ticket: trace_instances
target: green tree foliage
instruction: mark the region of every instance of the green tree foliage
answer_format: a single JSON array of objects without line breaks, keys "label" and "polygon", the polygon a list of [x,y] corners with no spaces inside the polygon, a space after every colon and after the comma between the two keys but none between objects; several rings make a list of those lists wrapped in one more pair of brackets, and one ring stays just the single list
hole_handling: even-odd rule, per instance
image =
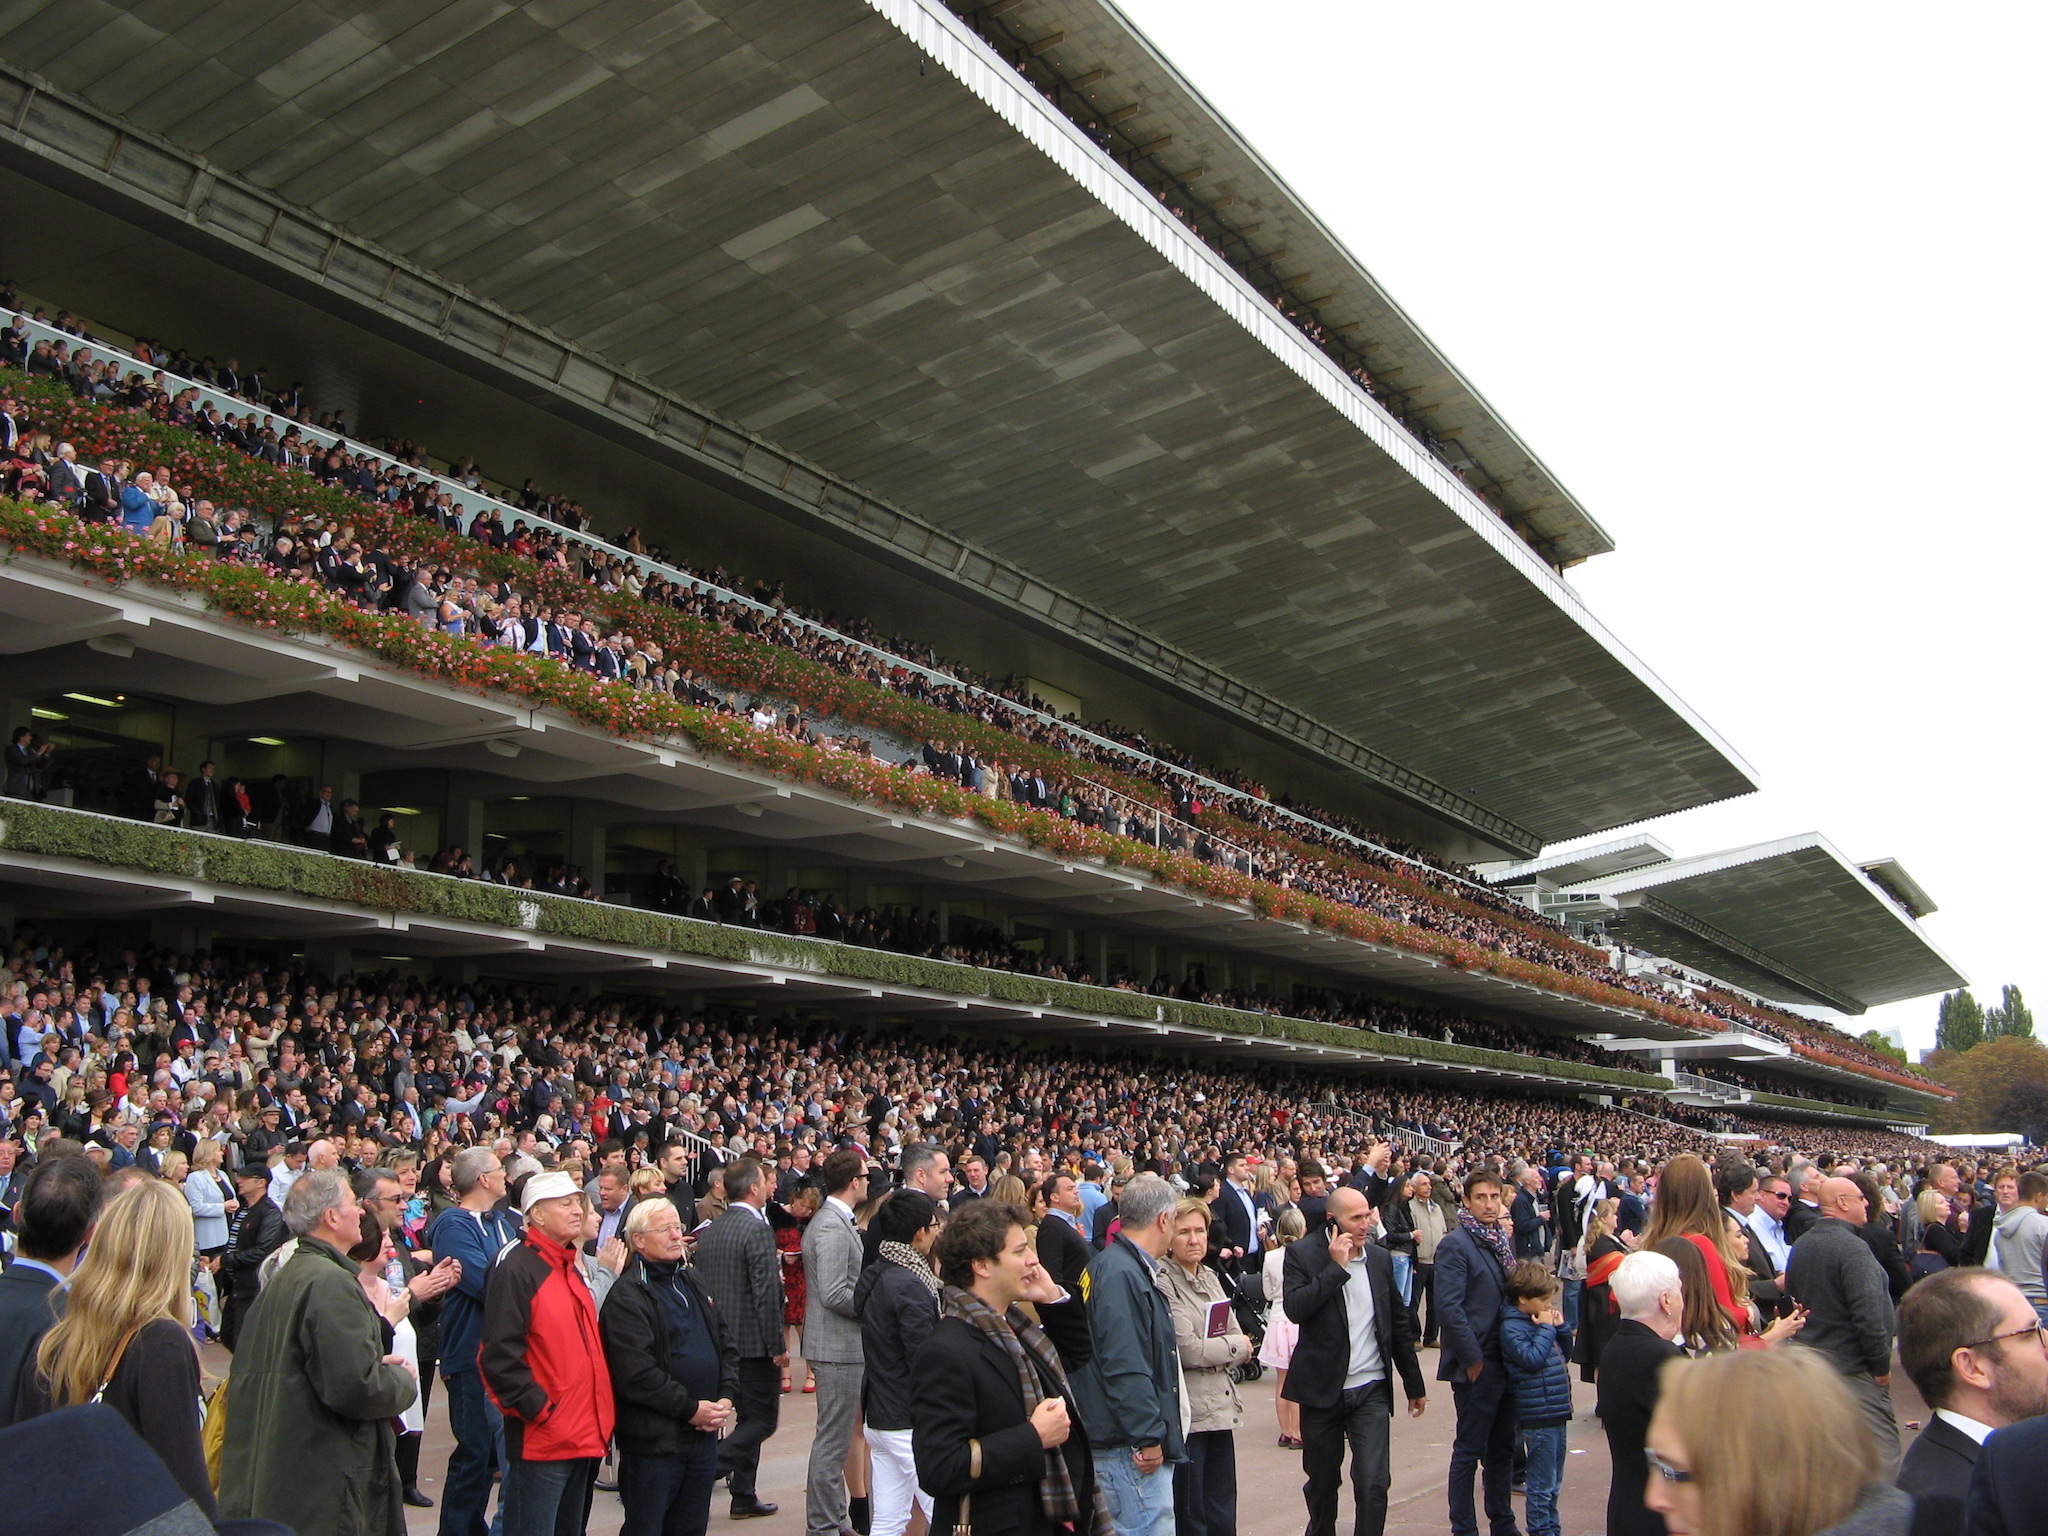
[{"label": "green tree foliage", "polygon": [[[1923,1070],[1957,1091],[1957,1097],[1938,1112],[1937,1130],[1961,1133],[2016,1130],[2022,1127],[2000,1123],[1999,1116],[2014,1089],[2026,1085],[2038,1086],[2048,1098],[2048,1048],[2032,1038],[2004,1037],[1982,1042],[1965,1052],[1938,1051],[1923,1062]],[[2014,1108],[2024,1107],[2024,1101],[2015,1101]]]},{"label": "green tree foliage", "polygon": [[2002,989],[2001,1003],[1983,1010],[1983,1032],[1986,1039],[2006,1037],[2034,1038],[2034,1023],[2031,1011],[2024,1002],[2020,987],[2007,983]]},{"label": "green tree foliage", "polygon": [[1937,1051],[1967,1052],[1986,1038],[1983,1008],[1965,988],[1941,998],[1939,1006],[1936,1045]]},{"label": "green tree foliage", "polygon": [[2038,1146],[2048,1140],[2048,1084],[2034,1081],[2020,1081],[2014,1083],[2006,1090],[1993,1110],[1993,1122],[1999,1130],[2019,1132]]},{"label": "green tree foliage", "polygon": [[1873,1029],[1864,1032],[1859,1038],[1859,1042],[1869,1049],[1902,1065],[1910,1065],[1906,1052],[1878,1030]]}]

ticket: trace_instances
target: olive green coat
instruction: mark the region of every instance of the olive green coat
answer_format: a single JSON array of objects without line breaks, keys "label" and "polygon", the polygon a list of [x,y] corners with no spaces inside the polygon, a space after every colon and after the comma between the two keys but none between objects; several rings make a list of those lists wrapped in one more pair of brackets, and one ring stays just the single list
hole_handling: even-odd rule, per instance
[{"label": "olive green coat", "polygon": [[403,1366],[383,1363],[388,1331],[360,1285],[356,1264],[325,1242],[307,1237],[253,1304],[240,1332],[231,1373],[220,1494],[221,1519],[252,1518],[282,1522],[302,1536],[404,1536],[405,1527],[392,1418],[413,1401],[418,1383]]}]

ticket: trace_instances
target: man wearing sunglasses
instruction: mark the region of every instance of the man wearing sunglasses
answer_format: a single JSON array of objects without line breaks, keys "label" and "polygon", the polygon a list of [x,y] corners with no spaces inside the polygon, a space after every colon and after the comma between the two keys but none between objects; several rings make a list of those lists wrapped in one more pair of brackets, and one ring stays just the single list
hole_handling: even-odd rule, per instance
[{"label": "man wearing sunglasses", "polygon": [[[2048,1350],[2043,1347],[2043,1327],[2030,1300],[2009,1280],[1979,1269],[1957,1268],[1935,1274],[1913,1286],[1898,1308],[1899,1361],[1934,1413],[1903,1459],[1896,1483],[1916,1500],[1913,1536],[1946,1536],[1965,1528],[1965,1506],[1984,1445],[1994,1432],[2048,1412]],[[2042,1446],[2037,1437],[2023,1466],[2011,1466],[2002,1455],[1986,1468],[1986,1501],[2015,1513],[2006,1500],[2017,1493],[2025,1519],[2007,1519],[2000,1529],[2017,1530],[2038,1516],[2048,1484],[2039,1474]]]}]

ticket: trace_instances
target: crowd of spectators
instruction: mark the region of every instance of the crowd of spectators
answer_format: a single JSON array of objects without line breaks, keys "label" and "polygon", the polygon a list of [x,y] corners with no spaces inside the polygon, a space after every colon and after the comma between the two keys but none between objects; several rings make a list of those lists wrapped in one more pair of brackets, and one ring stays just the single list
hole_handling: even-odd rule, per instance
[{"label": "crowd of spectators", "polygon": [[[535,516],[507,523],[493,505],[471,514],[410,441],[391,444],[394,459],[306,438],[302,426],[347,432],[339,412],[315,419],[300,385],[272,391],[263,372],[138,341],[136,356],[161,370],[147,376],[98,357],[76,316],[37,316],[79,342],[30,341],[19,320],[0,332],[0,359],[66,383],[80,395],[189,429],[258,459],[301,471],[396,513],[575,574],[594,591],[588,610],[560,608],[470,571],[416,564],[318,516],[218,508],[175,487],[169,470],[108,461],[81,467],[0,401],[8,490],[66,504],[85,518],[121,522],[140,534],[315,581],[362,607],[403,613],[442,631],[544,654],[598,678],[663,692],[830,750],[885,761],[890,747],[853,727],[735,692],[668,659],[659,645],[603,618],[599,597],[618,593],[784,647],[845,674],[1058,750],[1082,766],[1066,778],[1021,763],[981,762],[959,742],[920,741],[902,765],[1232,870],[1573,975],[1760,1030],[1896,1075],[1899,1067],[1839,1032],[1655,973],[1617,969],[1606,953],[1568,940],[1559,926],[1454,867],[1312,808],[1292,809],[1249,780],[1224,791],[1228,772],[1196,769],[1190,756],[1105,724],[1093,732],[1122,742],[1107,748],[1040,710],[1018,683],[935,675],[939,658],[896,635],[878,642],[860,620],[799,614],[776,583],[757,588],[758,607],[726,595],[749,584],[721,570],[675,579],[638,560],[654,556],[633,529],[622,535],[623,555],[566,537],[589,522],[580,502],[524,485],[517,497]],[[1093,763],[1153,781],[1175,814],[1149,814],[1084,775]],[[1288,838],[1251,847],[1205,828],[1205,812]],[[174,374],[251,405],[242,417],[200,402],[197,386],[177,387]],[[1390,869],[1456,899],[1441,903],[1376,877]],[[453,483],[480,493],[485,482],[470,458],[451,462]],[[521,871],[540,885],[569,871]]]}]

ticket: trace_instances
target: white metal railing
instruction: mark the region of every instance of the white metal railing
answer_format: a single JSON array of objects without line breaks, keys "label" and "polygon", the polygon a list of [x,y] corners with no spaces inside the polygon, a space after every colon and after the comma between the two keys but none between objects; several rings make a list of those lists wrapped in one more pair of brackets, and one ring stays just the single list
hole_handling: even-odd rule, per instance
[{"label": "white metal railing", "polygon": [[1140,839],[1162,848],[1170,828],[1184,845],[1182,850],[1192,855],[1198,839],[1205,840],[1220,851],[1237,872],[1250,876],[1260,873],[1258,862],[1249,850],[1204,828],[1110,789],[1092,780],[1081,780],[1095,793],[1104,798],[1124,822],[1135,816],[1143,829]]},{"label": "white metal railing", "polygon": [[[467,523],[469,506],[547,528],[567,539],[693,591],[752,610],[862,652],[891,667],[905,669],[932,682],[980,696],[1104,750],[1184,776],[1211,794],[1272,812],[1317,833],[1454,882],[1497,901],[1501,893],[1485,885],[1183,767],[940,670],[896,654],[663,561],[632,553],[590,532],[570,528],[428,468],[408,464],[381,450],[342,434],[285,418],[283,424],[322,449],[338,447],[384,467],[420,477],[457,499],[453,508]],[[89,340],[33,319],[28,312],[0,310],[0,315],[18,319],[32,340],[48,339],[72,348],[88,347],[99,357],[175,385],[170,394],[196,388],[200,402],[233,413],[264,412],[266,425],[282,431],[279,421],[260,406],[198,380],[175,374],[97,339]]]},{"label": "white metal railing", "polygon": [[1677,1088],[1729,1103],[1740,1103],[1747,1097],[1740,1088],[1722,1081],[1682,1071],[1674,1071],[1673,1079]]},{"label": "white metal railing", "polygon": [[1373,1127],[1369,1117],[1330,1098],[1321,1102],[1315,1108],[1342,1115],[1365,1125],[1369,1133],[1376,1138],[1396,1141],[1414,1151],[1420,1151],[1440,1156],[1456,1154],[1461,1148],[1461,1143],[1432,1137],[1424,1133],[1397,1126],[1383,1133]]}]

